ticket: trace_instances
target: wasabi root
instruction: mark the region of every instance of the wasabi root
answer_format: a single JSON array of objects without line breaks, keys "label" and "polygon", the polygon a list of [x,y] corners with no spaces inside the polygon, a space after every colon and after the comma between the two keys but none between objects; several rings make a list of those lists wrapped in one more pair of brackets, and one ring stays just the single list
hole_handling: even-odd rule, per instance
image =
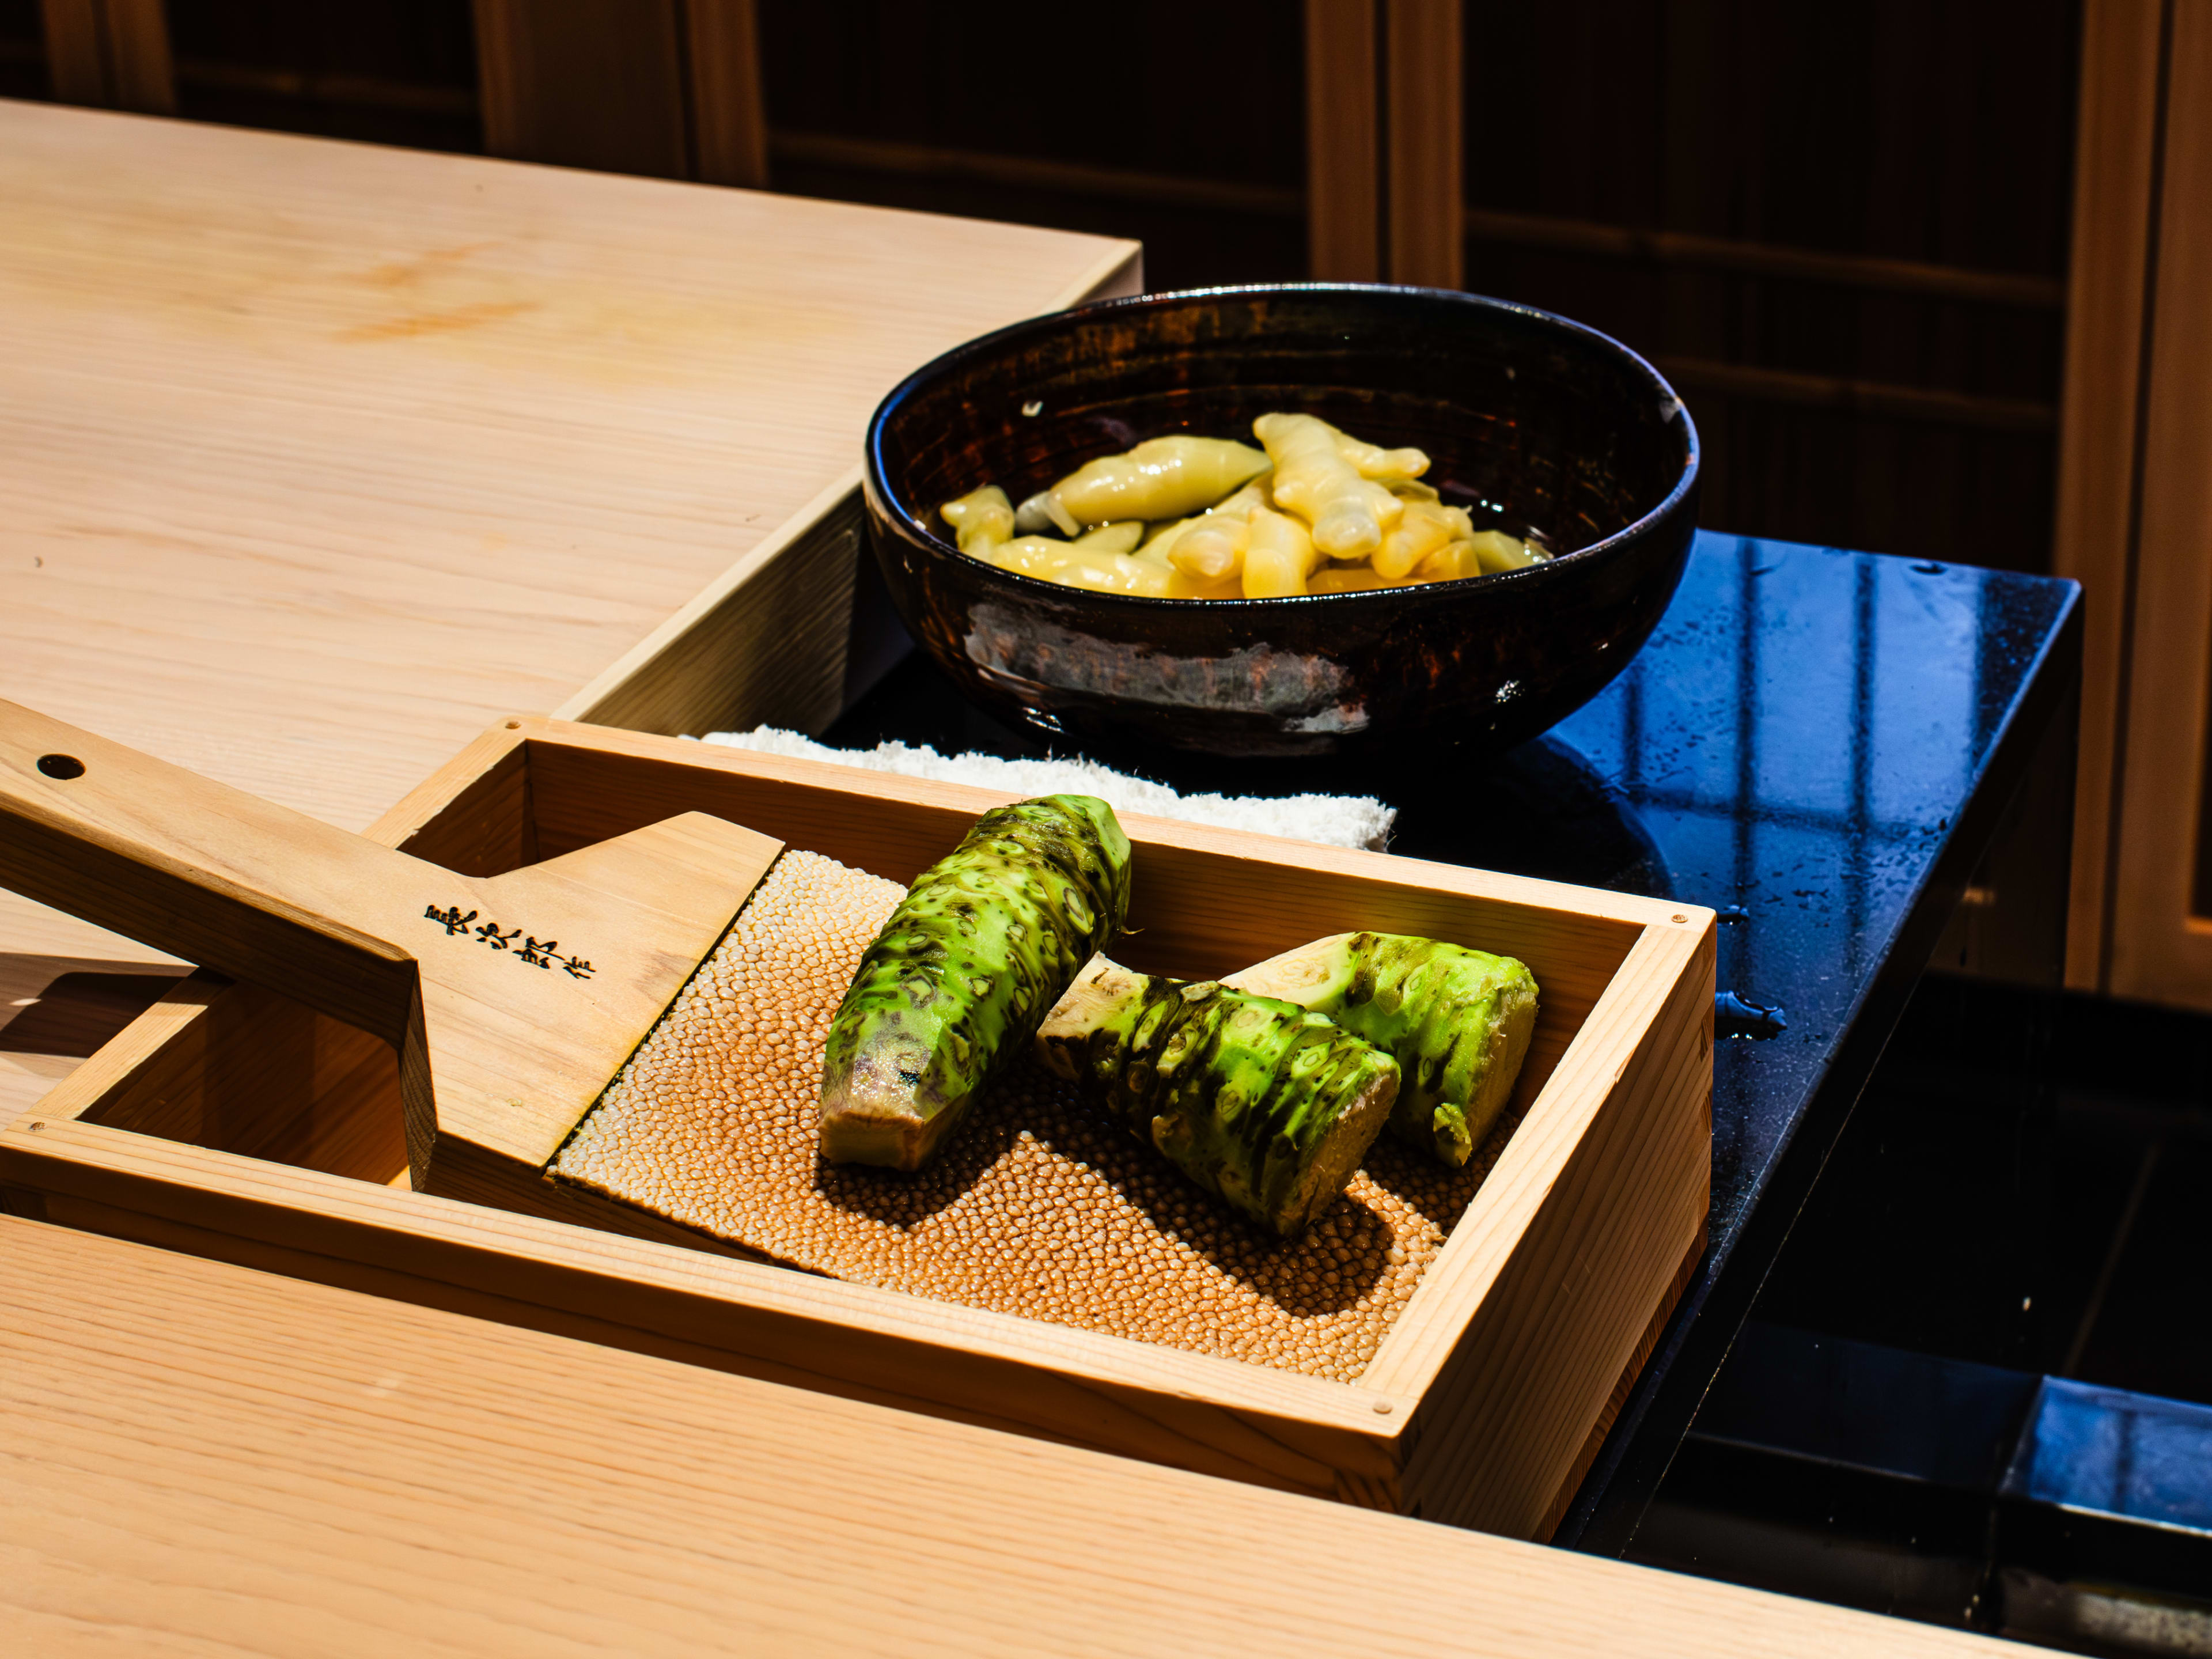
[{"label": "wasabi root", "polygon": [[1524,964],[1514,959],[1414,936],[1364,932],[1322,939],[1224,978],[1224,986],[1291,1002],[1321,1013],[1397,1059],[1403,1075],[1389,1126],[1396,1134],[1455,1168],[1464,1164],[1507,1102],[1528,1049],[1538,1006],[1538,986]]},{"label": "wasabi root", "polygon": [[1212,982],[1187,983],[1134,972],[1101,957],[1091,961],[1043,1023],[1036,1039],[1040,1060],[1059,1077],[1072,1081],[1200,1185],[1285,1238],[1298,1234],[1340,1194],[1387,1120],[1400,1085],[1397,1062],[1322,1016],[1278,1000],[1238,993]]},{"label": "wasabi root", "polygon": [[1091,796],[1058,795],[1017,803],[984,814],[955,850],[918,878],[867,951],[833,1020],[825,1047],[820,1118],[820,1150],[827,1159],[917,1170],[931,1160],[998,1062],[1025,1043],[1091,957],[1121,930],[1129,899],[1130,846],[1109,805]]}]

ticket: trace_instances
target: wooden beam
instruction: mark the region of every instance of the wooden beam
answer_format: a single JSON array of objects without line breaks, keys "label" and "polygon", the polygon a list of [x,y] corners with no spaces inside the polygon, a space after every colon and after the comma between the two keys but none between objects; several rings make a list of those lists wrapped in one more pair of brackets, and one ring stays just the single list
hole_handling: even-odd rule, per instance
[{"label": "wooden beam", "polygon": [[687,0],[685,6],[693,140],[694,177],[703,182],[758,189],[769,187],[769,162],[766,101],[763,82],[756,0]]},{"label": "wooden beam", "polygon": [[1463,285],[1462,94],[1462,0],[1387,0],[1385,30],[1387,270],[1391,282],[1455,289]]},{"label": "wooden beam", "polygon": [[1316,280],[1372,282],[1382,275],[1382,215],[1379,185],[1382,149],[1376,42],[1376,0],[1305,0],[1305,23],[1309,256],[1310,273]]},{"label": "wooden beam", "polygon": [[754,0],[474,0],[485,149],[494,155],[763,189],[769,179],[768,138]]},{"label": "wooden beam", "polygon": [[50,86],[58,101],[152,113],[172,113],[175,108],[175,89],[163,0],[41,0]]},{"label": "wooden beam", "polygon": [[689,177],[692,170],[686,124],[682,47],[674,0],[475,0],[474,10],[485,147],[494,155],[602,170],[672,178]]},{"label": "wooden beam", "polygon": [[2137,549],[2138,407],[2143,383],[2160,114],[2162,21],[2170,0],[2087,0],[2084,7],[2053,570],[2083,584],[2086,603],[2082,696],[2066,983],[2088,992],[2107,989],[2112,940],[2109,892],[2116,838]]},{"label": "wooden beam", "polygon": [[2113,784],[2120,800],[2112,859],[2107,988],[2124,996],[2212,1010],[2212,917],[2196,914],[2207,769],[2208,707],[2212,705],[2212,471],[2204,460],[2212,434],[2212,6],[2184,0],[2170,5],[2159,201],[2151,240],[2153,266],[2139,443],[2134,599]]}]

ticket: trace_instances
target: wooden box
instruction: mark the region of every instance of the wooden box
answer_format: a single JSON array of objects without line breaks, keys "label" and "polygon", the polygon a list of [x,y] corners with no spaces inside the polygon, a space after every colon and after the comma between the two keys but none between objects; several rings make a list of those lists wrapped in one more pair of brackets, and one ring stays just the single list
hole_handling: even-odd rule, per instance
[{"label": "wooden box", "polygon": [[[1709,910],[1498,874],[1133,817],[1133,966],[1209,976],[1322,934],[1363,926],[1465,939],[1524,957],[1544,988],[1541,1018],[1520,1086],[1521,1123],[1364,1372],[1346,1384],[813,1276],[719,1252],[701,1237],[550,1182],[470,1188],[466,1173],[410,1190],[393,1054],[377,1041],[270,994],[196,974],[0,1136],[0,1187],[15,1212],[228,1261],[1160,1462],[1522,1536],[1549,1535],[1701,1249],[1709,1185],[1714,925]],[[703,810],[881,875],[908,881],[1002,795],[592,726],[529,718],[495,727],[378,823],[373,836],[470,875],[493,875],[690,810]]]}]

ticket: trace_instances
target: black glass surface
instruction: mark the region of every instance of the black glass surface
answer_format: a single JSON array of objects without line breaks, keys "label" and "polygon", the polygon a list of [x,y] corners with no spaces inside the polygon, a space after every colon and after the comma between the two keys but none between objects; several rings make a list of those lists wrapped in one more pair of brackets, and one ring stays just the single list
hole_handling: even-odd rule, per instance
[{"label": "black glass surface", "polygon": [[[1261,794],[1321,791],[1376,795],[1398,809],[1391,852],[1679,898],[1721,912],[1719,1031],[1743,1034],[1716,1045],[1713,1185],[1707,1255],[1562,1532],[1561,1541],[1619,1549],[1672,1455],[1824,1158],[2037,745],[2069,714],[2078,659],[2078,594],[2069,582],[1701,532],[1677,596],[1648,645],[1617,682],[1545,737],[1493,760],[1469,759],[1448,744],[1388,760],[1233,761],[1156,750],[1083,752],[1182,789]],[[1046,753],[1042,744],[975,711],[918,654],[908,657],[827,735],[839,747],[894,739],[1008,755]]]}]

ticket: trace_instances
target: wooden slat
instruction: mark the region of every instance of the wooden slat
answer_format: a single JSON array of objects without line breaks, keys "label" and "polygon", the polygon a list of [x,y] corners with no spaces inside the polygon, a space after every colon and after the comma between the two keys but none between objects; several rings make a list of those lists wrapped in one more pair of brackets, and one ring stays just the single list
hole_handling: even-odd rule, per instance
[{"label": "wooden slat", "polygon": [[1376,45],[1376,0],[1306,0],[1304,15],[1309,267],[1316,281],[1376,281],[1382,276],[1383,254],[1379,185],[1382,160]]},{"label": "wooden slat", "polygon": [[2198,863],[2207,760],[2208,704],[2212,702],[2212,469],[2205,462],[2212,432],[2212,6],[2180,3],[2172,9],[2148,382],[2143,406],[2139,547],[2113,890],[2109,989],[2119,995],[2212,1009],[2212,919],[2194,916],[2193,890]]},{"label": "wooden slat", "polygon": [[1386,0],[1384,80],[1387,92],[1388,274],[1392,283],[1452,289],[1463,286],[1462,101],[1465,74],[1462,43],[1462,0]]},{"label": "wooden slat", "polygon": [[1825,408],[1869,417],[2002,431],[2048,432],[2058,424],[2058,411],[2051,404],[2033,399],[1967,393],[1887,382],[1856,380],[1667,354],[1653,356],[1652,362],[1678,390],[1708,392],[1760,402]]},{"label": "wooden slat", "polygon": [[476,38],[485,149],[495,156],[673,179],[691,176],[683,85],[684,50],[674,0],[475,0]]},{"label": "wooden slat", "polygon": [[769,140],[756,0],[684,0],[691,96],[693,177],[708,183],[764,190],[769,183]]},{"label": "wooden slat", "polygon": [[1607,224],[1578,218],[1469,206],[1463,212],[1468,240],[1696,270],[1727,270],[1869,291],[1924,295],[2034,310],[2058,311],[2066,307],[2067,284],[2055,277],[1862,254],[1844,253],[1688,232]]},{"label": "wooden slat", "polygon": [[1653,1656],[1960,1655],[2006,1650],[1983,1638],[1375,1515],[790,1389],[19,1221],[0,1221],[0,1645],[41,1656],[129,1650],[211,1655],[876,1653],[1278,1654]]},{"label": "wooden slat", "polygon": [[149,113],[167,113],[176,108],[175,87],[163,0],[41,0],[49,82],[55,98],[62,101]]},{"label": "wooden slat", "polygon": [[2083,584],[2086,598],[2082,697],[2066,971],[2069,986],[2090,992],[2106,988],[2111,938],[2107,909],[2114,839],[2138,541],[2135,493],[2140,434],[2137,416],[2145,350],[2147,270],[2154,210],[2152,185],[2159,134],[2162,0],[2087,0],[2084,9],[2053,569]]}]

